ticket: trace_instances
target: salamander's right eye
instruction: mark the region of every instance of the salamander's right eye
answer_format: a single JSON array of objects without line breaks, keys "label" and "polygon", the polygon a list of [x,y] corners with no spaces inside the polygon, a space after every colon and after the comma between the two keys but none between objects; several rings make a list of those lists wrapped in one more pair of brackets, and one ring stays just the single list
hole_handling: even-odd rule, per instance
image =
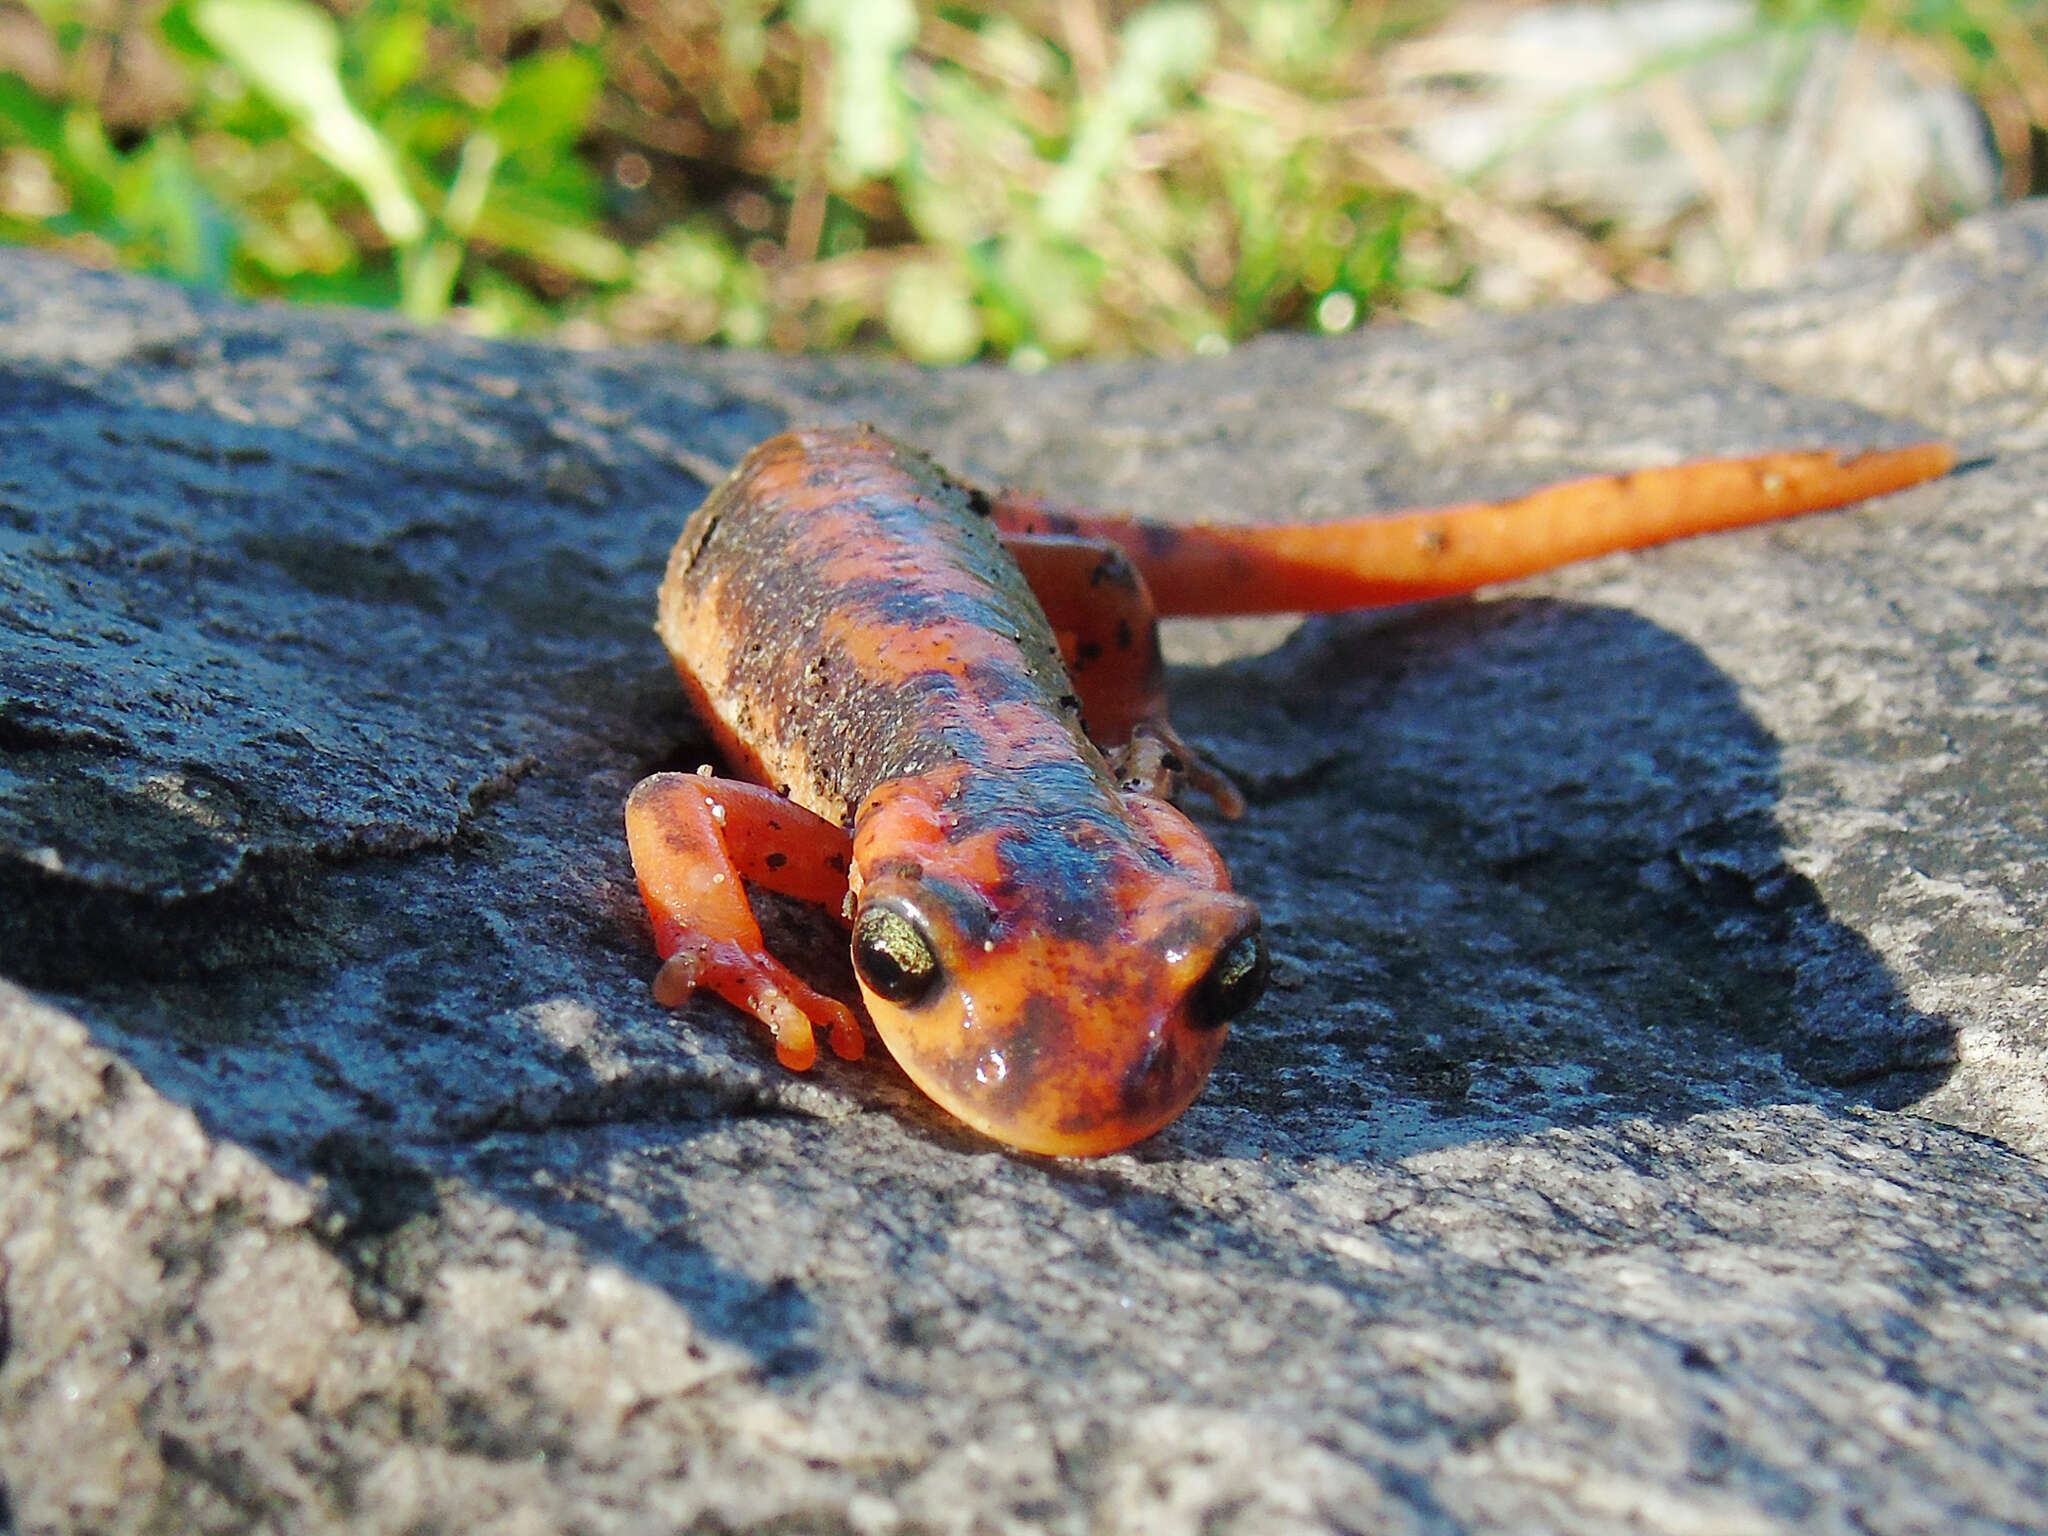
[{"label": "salamander's right eye", "polygon": [[1216,1029],[1245,1011],[1264,993],[1270,972],[1270,960],[1260,925],[1255,919],[1222,948],[1189,1003],[1189,1024],[1196,1029]]},{"label": "salamander's right eye", "polygon": [[938,990],[944,970],[923,917],[907,904],[885,897],[863,905],[856,921],[852,943],[852,957],[860,979],[877,997],[902,1006],[913,1006],[929,1000]]}]

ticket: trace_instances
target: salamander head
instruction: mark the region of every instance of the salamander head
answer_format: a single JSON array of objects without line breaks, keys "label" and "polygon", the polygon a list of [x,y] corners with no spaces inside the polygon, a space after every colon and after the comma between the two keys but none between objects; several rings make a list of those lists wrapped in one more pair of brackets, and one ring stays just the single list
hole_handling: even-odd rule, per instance
[{"label": "salamander head", "polygon": [[1131,1145],[1175,1120],[1205,1085],[1233,1018],[1257,1000],[1266,981],[1267,959],[1257,911],[1229,889],[1220,861],[1191,823],[1163,802],[1129,795],[1118,814],[1087,811],[1040,818],[960,817],[934,775],[882,785],[863,810],[856,835],[854,963],[871,1016],[899,1065],[943,1108],[993,1138],[1035,1153],[1096,1156]]}]

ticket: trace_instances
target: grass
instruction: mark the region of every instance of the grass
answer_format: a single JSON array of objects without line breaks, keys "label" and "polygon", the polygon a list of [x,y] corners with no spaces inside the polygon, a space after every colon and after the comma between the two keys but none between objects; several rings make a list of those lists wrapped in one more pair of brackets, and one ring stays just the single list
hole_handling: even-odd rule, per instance
[{"label": "grass", "polygon": [[[1460,84],[1427,62],[1453,0],[1180,0],[933,4],[902,0],[612,0],[337,0],[174,0],[160,7],[46,0],[0,7],[0,238],[253,295],[378,305],[488,333],[550,332],[578,341],[668,339],[799,350],[881,344],[928,364],[994,355],[1028,367],[1072,355],[1215,350],[1275,326],[1342,330],[1379,311],[1422,312],[1472,291],[1476,274],[1514,266],[1526,298],[1572,297],[1669,280],[1666,250],[1548,206],[1513,204],[1415,154],[1403,132]],[[2009,193],[2032,189],[2048,114],[2045,8],[2001,0],[1777,0],[1758,27],[1790,37],[1837,25],[1972,93],[2001,151]]]}]

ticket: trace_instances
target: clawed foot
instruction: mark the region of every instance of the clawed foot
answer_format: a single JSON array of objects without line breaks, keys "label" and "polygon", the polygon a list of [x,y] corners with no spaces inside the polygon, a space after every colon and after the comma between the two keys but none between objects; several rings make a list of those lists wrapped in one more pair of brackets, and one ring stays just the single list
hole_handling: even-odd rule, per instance
[{"label": "clawed foot", "polygon": [[857,1015],[844,1004],[813,989],[767,955],[750,956],[734,945],[687,937],[656,974],[653,985],[654,999],[664,1007],[679,1008],[698,989],[710,990],[767,1026],[774,1038],[777,1057],[790,1070],[809,1070],[817,1056],[814,1027],[824,1027],[835,1055],[853,1061],[864,1056],[865,1041]]},{"label": "clawed foot", "polygon": [[1227,775],[1203,758],[1164,722],[1148,721],[1138,724],[1129,741],[1110,758],[1110,766],[1122,789],[1174,801],[1183,783],[1209,796],[1224,817],[1235,820],[1245,809],[1244,797]]}]

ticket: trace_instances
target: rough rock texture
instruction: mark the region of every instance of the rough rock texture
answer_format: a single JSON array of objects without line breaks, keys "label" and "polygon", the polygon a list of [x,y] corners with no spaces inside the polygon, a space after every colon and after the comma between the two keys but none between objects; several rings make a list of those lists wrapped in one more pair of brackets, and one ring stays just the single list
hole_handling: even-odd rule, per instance
[{"label": "rough rock texture", "polygon": [[[379,319],[238,308],[158,285],[0,256],[0,971],[0,1147],[0,1477],[20,1531],[2004,1531],[2048,1525],[2048,840],[2039,745],[2048,708],[2048,208],[1975,223],[1920,258],[1836,266],[1808,287],[1706,303],[1631,301],[1436,334],[1266,341],[1219,362],[941,375],[669,351],[593,357],[419,335]],[[751,1027],[713,1005],[661,1012],[617,827],[631,781],[702,755],[649,627],[665,547],[713,468],[791,417],[881,419],[965,470],[1163,516],[1271,517],[1467,496],[1702,452],[1951,433],[1988,463],[1876,507],[1590,566],[1478,602],[1290,625],[1201,626],[1179,633],[1184,724],[1243,778],[1254,808],[1215,836],[1274,928],[1278,983],[1185,1120],[1133,1154],[1077,1165],[993,1151],[928,1107],[883,1060],[783,1074]],[[831,975],[830,937],[796,914],[783,927]]]}]

